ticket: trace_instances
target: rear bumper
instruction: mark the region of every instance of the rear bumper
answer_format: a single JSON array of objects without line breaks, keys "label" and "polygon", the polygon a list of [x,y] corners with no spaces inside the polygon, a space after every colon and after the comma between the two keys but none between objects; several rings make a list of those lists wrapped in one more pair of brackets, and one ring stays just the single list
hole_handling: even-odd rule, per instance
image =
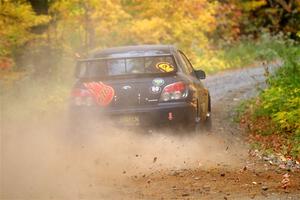
[{"label": "rear bumper", "polygon": [[118,124],[118,118],[122,116],[128,115],[137,116],[139,119],[139,125],[145,125],[174,124],[180,124],[184,123],[193,122],[195,118],[196,114],[196,108],[191,104],[184,102],[174,102],[170,103],[161,103],[157,105],[153,106],[130,107],[124,108],[109,108],[105,109],[94,106],[88,107],[70,106],[70,116],[73,120],[77,122],[84,121],[91,119],[102,121],[109,120],[113,121],[117,125],[125,125],[123,124]]}]

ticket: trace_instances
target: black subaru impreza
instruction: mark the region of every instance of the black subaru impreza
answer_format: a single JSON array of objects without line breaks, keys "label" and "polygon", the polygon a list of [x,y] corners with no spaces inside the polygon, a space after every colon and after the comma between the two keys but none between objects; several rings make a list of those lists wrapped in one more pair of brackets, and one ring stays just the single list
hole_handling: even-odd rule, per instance
[{"label": "black subaru impreza", "polygon": [[166,125],[173,127],[180,125],[198,130],[199,127],[211,128],[211,103],[208,89],[204,87],[201,81],[206,76],[204,71],[194,69],[192,65],[184,53],[173,46],[167,45],[142,45],[140,46],[129,46],[113,48],[109,48],[104,50],[96,51],[86,59],[78,60],[76,71],[77,80],[73,87],[71,98],[70,110],[74,128],[92,118],[100,124],[107,119],[118,126],[155,126]]}]

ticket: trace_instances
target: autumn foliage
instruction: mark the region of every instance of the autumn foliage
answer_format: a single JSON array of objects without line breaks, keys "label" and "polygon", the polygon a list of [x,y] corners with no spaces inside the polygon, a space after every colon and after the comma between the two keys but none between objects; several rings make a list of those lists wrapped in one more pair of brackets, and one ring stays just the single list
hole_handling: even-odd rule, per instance
[{"label": "autumn foliage", "polygon": [[[263,29],[273,33],[284,32],[290,34],[295,38],[299,30],[299,16],[300,8],[299,1],[272,0],[222,1],[194,0],[167,0],[161,1],[139,0],[63,0],[51,1],[1,0],[0,5],[0,53],[2,70],[14,66],[18,69],[32,69],[38,72],[40,77],[44,72],[49,72],[50,67],[52,72],[56,71],[57,62],[44,62],[42,67],[35,65],[41,65],[36,60],[28,57],[36,57],[40,60],[50,56],[59,62],[67,56],[71,58],[76,53],[84,56],[95,48],[101,48],[124,45],[145,44],[174,44],[181,48],[189,54],[195,64],[201,66],[206,64],[210,65],[212,50],[217,50],[236,42],[246,35],[257,38]],[[212,65],[221,63],[218,59]],[[4,56],[12,61],[8,63]],[[199,58],[204,55],[204,59]]]}]

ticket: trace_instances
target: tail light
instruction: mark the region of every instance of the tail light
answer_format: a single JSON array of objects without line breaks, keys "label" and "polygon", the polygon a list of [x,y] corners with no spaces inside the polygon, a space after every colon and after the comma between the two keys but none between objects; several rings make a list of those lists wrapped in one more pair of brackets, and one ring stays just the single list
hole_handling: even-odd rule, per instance
[{"label": "tail light", "polygon": [[72,92],[71,95],[72,99],[72,103],[77,106],[86,105],[86,106],[90,106],[95,104],[94,98],[93,98],[88,90],[79,88],[75,88]]},{"label": "tail light", "polygon": [[170,84],[166,86],[165,87],[163,90],[161,94],[160,101],[164,101],[177,100],[183,99],[187,97],[188,93],[188,89],[186,85],[182,82],[175,82],[177,83]]}]

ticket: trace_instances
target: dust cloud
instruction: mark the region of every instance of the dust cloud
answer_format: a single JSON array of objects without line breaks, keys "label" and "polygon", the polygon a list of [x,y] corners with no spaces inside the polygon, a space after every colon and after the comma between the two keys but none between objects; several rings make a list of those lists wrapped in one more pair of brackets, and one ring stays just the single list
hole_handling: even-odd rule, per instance
[{"label": "dust cloud", "polygon": [[236,158],[239,147],[235,147],[233,142],[228,142],[223,134],[208,133],[201,133],[197,135],[188,134],[183,131],[175,134],[170,130],[153,131],[148,133],[121,128],[117,128],[105,125],[85,131],[78,137],[67,131],[67,115],[61,115],[50,118],[29,118],[20,122],[1,122],[1,199],[91,199],[95,198],[108,199],[124,198],[124,194],[135,192],[130,180],[135,176],[141,176],[162,169],[207,168],[222,164],[233,167],[238,166],[239,162]]}]

